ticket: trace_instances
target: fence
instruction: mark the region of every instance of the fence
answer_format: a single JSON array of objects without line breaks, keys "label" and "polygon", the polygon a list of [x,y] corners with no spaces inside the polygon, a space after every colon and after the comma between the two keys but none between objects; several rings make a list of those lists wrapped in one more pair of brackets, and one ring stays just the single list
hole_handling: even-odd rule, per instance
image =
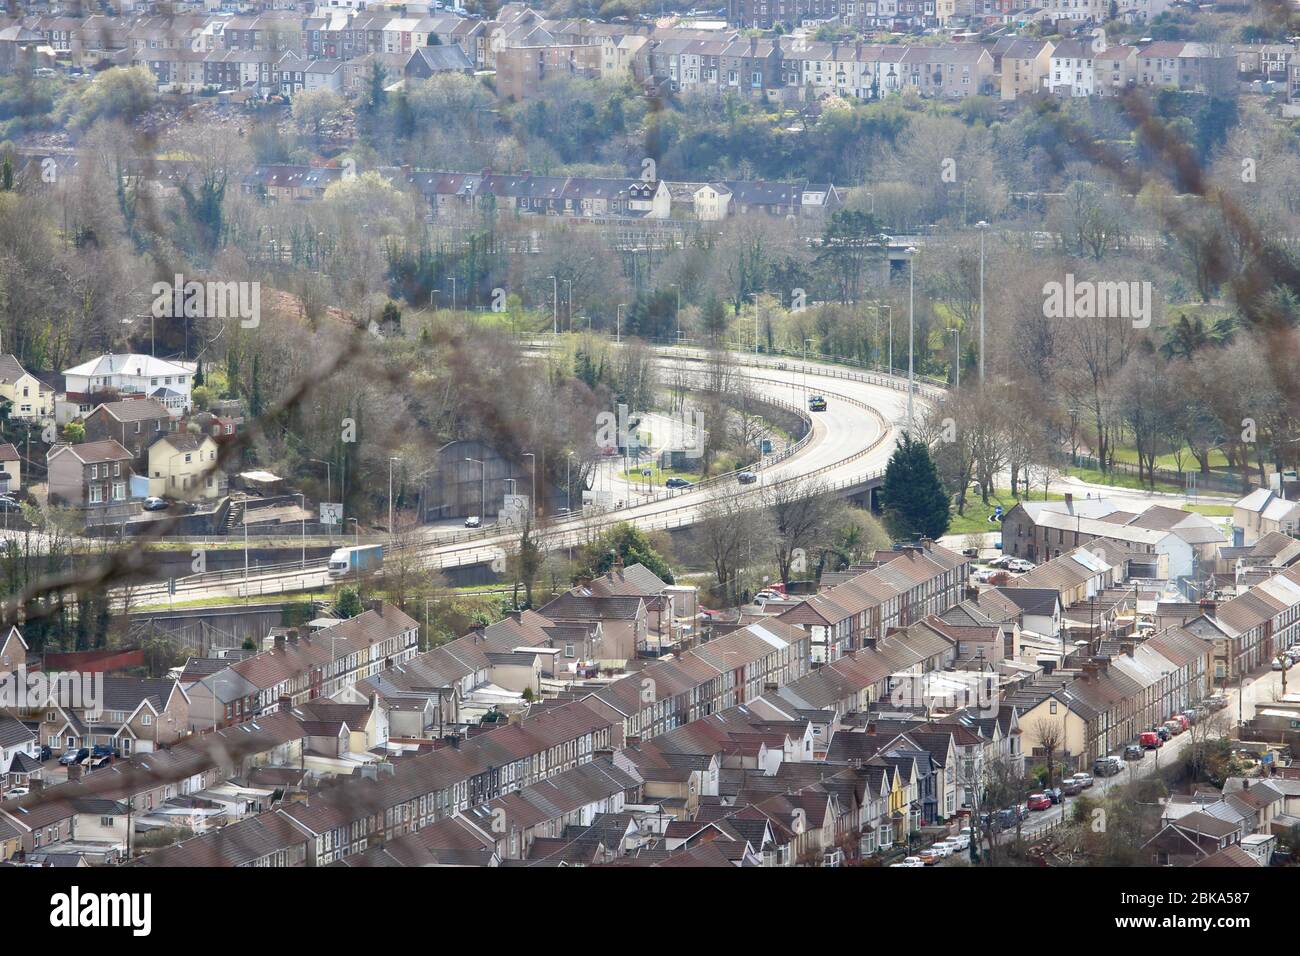
[{"label": "fence", "polygon": [[[1249,481],[1243,482],[1239,475],[1214,471],[1204,474],[1198,471],[1179,472],[1157,467],[1154,471],[1154,480],[1158,483],[1170,484],[1187,489],[1189,494],[1194,494],[1197,489],[1207,489],[1239,495],[1249,490]],[[1130,463],[1118,461],[1111,463],[1108,469],[1103,469],[1100,460],[1092,456],[1076,455],[1063,459],[1074,467],[1092,470],[1113,472],[1134,477],[1144,481],[1149,480],[1144,470]]]}]

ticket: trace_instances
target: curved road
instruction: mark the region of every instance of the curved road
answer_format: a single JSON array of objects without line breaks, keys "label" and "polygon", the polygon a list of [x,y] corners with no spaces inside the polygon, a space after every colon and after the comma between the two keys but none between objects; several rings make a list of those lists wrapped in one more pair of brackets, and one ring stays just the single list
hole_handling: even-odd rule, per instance
[{"label": "curved road", "polygon": [[[740,485],[730,476],[618,510],[553,522],[542,531],[549,548],[559,548],[582,543],[603,526],[627,521],[645,529],[666,529],[690,525],[698,518],[700,505],[719,492],[757,496],[768,486],[811,476],[830,489],[852,487],[884,470],[906,416],[906,379],[816,363],[733,353],[733,361],[761,398],[803,411],[808,394],[821,394],[829,400],[826,412],[811,413],[812,431],[791,453],[770,455],[766,465],[752,469],[761,477],[756,485]],[[242,570],[195,575],[177,580],[176,601],[325,589],[337,583],[321,565],[253,570],[245,583]],[[415,564],[439,569],[486,562],[503,571],[506,552],[517,542],[518,534],[487,530],[439,536],[435,529],[422,529]],[[659,349],[661,370],[681,362],[703,370],[704,351]],[[135,587],[131,600],[136,606],[166,603],[169,597],[166,584]],[[917,384],[916,415],[921,415],[925,395],[934,393],[933,387]],[[394,555],[386,552],[386,565],[393,566]]]}]

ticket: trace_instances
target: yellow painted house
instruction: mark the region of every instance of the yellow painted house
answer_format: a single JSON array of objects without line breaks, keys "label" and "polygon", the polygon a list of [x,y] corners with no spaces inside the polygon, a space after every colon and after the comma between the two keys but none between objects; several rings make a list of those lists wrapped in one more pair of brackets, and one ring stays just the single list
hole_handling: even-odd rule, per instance
[{"label": "yellow painted house", "polygon": [[153,496],[216,498],[225,492],[225,475],[218,470],[208,471],[215,467],[219,447],[211,436],[194,434],[189,432],[178,432],[165,435],[148,448],[149,493]]},{"label": "yellow painted house", "polygon": [[0,397],[11,403],[10,418],[31,421],[43,421],[53,417],[55,397],[54,391],[25,370],[13,354],[2,354],[0,358]]}]

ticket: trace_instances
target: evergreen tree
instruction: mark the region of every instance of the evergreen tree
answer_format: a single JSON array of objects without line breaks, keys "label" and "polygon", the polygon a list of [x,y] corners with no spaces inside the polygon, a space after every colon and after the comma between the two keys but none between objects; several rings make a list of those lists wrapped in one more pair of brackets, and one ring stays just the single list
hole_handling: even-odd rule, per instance
[{"label": "evergreen tree", "polygon": [[925,443],[904,433],[888,464],[880,496],[886,527],[896,540],[910,540],[920,537],[937,538],[946,532],[950,522],[949,498]]},{"label": "evergreen tree", "polygon": [[203,362],[200,357],[197,362],[193,382],[194,387],[199,387],[205,385]]},{"label": "evergreen tree", "polygon": [[666,560],[654,549],[645,533],[627,523],[621,523],[594,540],[586,549],[583,563],[586,567],[579,573],[585,576],[594,576],[606,573],[614,567],[616,555],[621,560],[624,567],[640,563],[668,584],[674,583],[674,576]]},{"label": "evergreen tree", "polygon": [[357,617],[364,609],[363,605],[357,592],[354,588],[348,587],[341,590],[334,609],[339,616],[345,618]]}]

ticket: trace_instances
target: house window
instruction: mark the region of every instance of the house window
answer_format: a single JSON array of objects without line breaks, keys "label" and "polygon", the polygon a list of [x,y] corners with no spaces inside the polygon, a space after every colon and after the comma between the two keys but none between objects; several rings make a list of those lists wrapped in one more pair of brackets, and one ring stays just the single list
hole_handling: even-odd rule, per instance
[{"label": "house window", "polygon": [[89,497],[90,503],[95,504],[101,503],[103,499],[102,494],[102,488],[97,484],[92,484],[89,489]]},{"label": "house window", "polygon": [[1049,710],[1050,714],[1055,715],[1057,712],[1057,701],[1054,700],[1049,702]]}]

